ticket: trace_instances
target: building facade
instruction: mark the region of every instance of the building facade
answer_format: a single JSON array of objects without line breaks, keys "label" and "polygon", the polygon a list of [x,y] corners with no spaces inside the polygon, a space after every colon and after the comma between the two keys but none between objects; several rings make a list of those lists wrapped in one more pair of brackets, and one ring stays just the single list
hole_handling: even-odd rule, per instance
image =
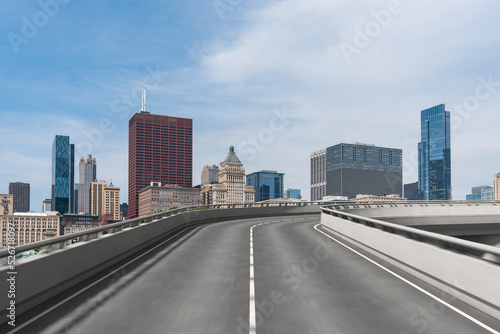
[{"label": "building facade", "polygon": [[486,201],[490,201],[494,200],[494,188],[491,186],[484,186],[481,190],[481,200]]},{"label": "building facade", "polygon": [[152,184],[139,192],[139,215],[140,217],[169,210],[175,208],[200,205],[200,188],[192,188],[182,187],[175,185],[165,185],[163,186],[159,183],[152,182]]},{"label": "building facade", "polygon": [[74,145],[70,144],[70,140],[69,136],[64,136],[56,135],[53,143],[52,152],[52,210],[59,212],[60,214],[69,213],[75,213],[74,171]]},{"label": "building facade", "polygon": [[136,113],[129,121],[129,192],[128,200],[129,208],[129,218],[136,218],[139,214],[139,191],[149,185],[153,180],[166,184],[176,184],[183,187],[192,187],[192,119],[172,117],[160,115],[154,115],[147,112],[144,107],[141,113]]},{"label": "building facade", "polygon": [[15,236],[16,240],[16,245],[18,246],[44,240],[50,238],[56,237],[60,235],[60,216],[57,212],[35,213],[22,213],[18,212],[11,215],[0,215],[0,239],[3,247],[7,245],[7,233],[9,226],[13,226],[17,231]]},{"label": "building facade", "polygon": [[60,235],[66,235],[79,232],[88,230],[100,226],[101,221],[100,216],[96,215],[74,214],[66,214],[61,216],[60,231]]},{"label": "building facade", "polygon": [[14,212],[30,212],[30,184],[21,182],[10,182],[9,185],[9,194],[13,195],[13,201],[14,209],[13,207]]},{"label": "building facade", "polygon": [[477,187],[472,187],[471,192],[471,194],[467,194],[466,196],[466,200],[469,201],[474,201],[481,200],[481,191],[484,186],[475,186]]},{"label": "building facade", "polygon": [[326,186],[327,182],[326,177],[326,155],[327,149],[322,149],[311,154],[310,158],[311,160],[310,170],[311,174],[311,201],[319,200],[327,195]]},{"label": "building facade", "polygon": [[302,199],[301,194],[301,190],[299,189],[285,188],[283,194],[283,198],[286,199]]},{"label": "building facade", "polygon": [[402,150],[358,143],[352,144],[342,143],[311,154],[311,198],[316,200],[328,196],[338,196],[354,198],[359,194],[370,194],[380,196],[395,194],[402,196],[403,187],[402,180]]},{"label": "building facade", "polygon": [[241,162],[234,151],[234,147],[232,145],[225,160],[220,164],[219,173],[219,184],[208,184],[201,187],[201,204],[205,205],[212,204],[252,203],[255,202],[255,192],[252,186],[246,185],[245,175],[245,171]]},{"label": "building facade", "polygon": [[102,216],[104,214],[110,214],[113,216],[113,220],[118,221],[120,220],[120,187],[114,187],[113,184],[109,184],[105,181],[98,181],[96,182],[91,182],[90,195],[90,201],[91,205],[90,210],[92,215]]},{"label": "building facade", "polygon": [[219,181],[219,167],[216,165],[206,165],[205,167],[204,165],[201,175],[201,185],[203,185],[213,183],[218,183]]},{"label": "building facade", "polygon": [[127,219],[128,217],[128,205],[127,203],[123,203],[121,204],[120,205],[120,210],[122,217],[122,219]]},{"label": "building facade", "polygon": [[52,206],[52,200],[50,199],[43,199],[42,208],[42,212],[47,212],[52,211],[51,204]]},{"label": "building facade", "polygon": [[267,200],[280,198],[283,196],[284,182],[284,174],[276,171],[266,170],[261,171],[249,174],[246,177],[246,184],[253,187],[255,194],[255,202],[265,201]]},{"label": "building facade", "polygon": [[414,182],[414,183],[405,184],[404,187],[404,197],[408,200],[419,200],[418,182]]},{"label": "building facade", "polygon": [[450,134],[450,112],[445,110],[445,105],[442,104],[437,106],[421,111],[421,141],[418,145],[419,177],[419,200],[451,200],[451,157]]},{"label": "building facade", "polygon": [[88,154],[79,159],[79,183],[75,185],[75,189],[78,195],[77,208],[77,212],[79,213],[90,214],[90,186],[91,182],[97,181],[96,164],[96,159],[92,157],[92,155]]},{"label": "building facade", "polygon": [[397,202],[402,203],[407,202],[407,198],[401,198],[399,195],[395,194],[391,194],[383,196],[366,195],[358,194],[352,201],[356,202],[357,203],[372,203],[389,202],[394,203],[392,202]]},{"label": "building facade", "polygon": [[497,173],[493,182],[493,186],[494,200],[500,200],[500,173]]}]

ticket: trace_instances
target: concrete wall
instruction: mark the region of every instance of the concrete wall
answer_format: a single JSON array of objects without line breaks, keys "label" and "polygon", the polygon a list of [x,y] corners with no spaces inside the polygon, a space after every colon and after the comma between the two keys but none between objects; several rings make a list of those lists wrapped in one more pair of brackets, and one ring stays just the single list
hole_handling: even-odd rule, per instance
[{"label": "concrete wall", "polygon": [[[185,228],[201,224],[228,220],[259,217],[266,217],[320,213],[320,206],[282,206],[280,207],[250,208],[241,208],[217,210],[207,210],[188,212],[131,228],[125,229],[119,232],[105,235],[96,239],[71,245],[64,248],[18,261],[16,265],[16,316],[77,284],[148,246]],[[0,323],[7,322],[6,311],[9,301],[6,297],[9,287],[6,280],[8,268],[4,267],[0,269],[0,277],[5,278],[0,281]]]},{"label": "concrete wall", "polygon": [[322,224],[346,237],[350,241],[386,261],[435,286],[444,291],[454,290],[453,296],[468,303],[498,319],[500,318],[500,285],[498,281],[500,274],[500,266],[468,256],[456,253],[394,234],[388,233],[381,230],[345,220],[323,213],[321,218]]}]

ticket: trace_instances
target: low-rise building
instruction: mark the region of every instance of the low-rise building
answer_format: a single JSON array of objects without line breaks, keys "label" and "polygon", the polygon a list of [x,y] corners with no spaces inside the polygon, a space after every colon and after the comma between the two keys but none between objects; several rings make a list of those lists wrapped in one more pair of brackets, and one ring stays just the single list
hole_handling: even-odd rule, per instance
[{"label": "low-rise building", "polygon": [[60,233],[61,235],[65,235],[78,232],[84,231],[100,226],[101,221],[100,216],[96,215],[74,214],[66,214],[61,216]]},{"label": "low-rise building", "polygon": [[18,246],[44,240],[50,238],[60,236],[60,220],[61,216],[56,212],[34,213],[29,212],[25,213],[18,212],[10,215],[0,215],[0,238],[2,247],[7,245],[7,232],[9,227],[13,227],[15,230],[16,245]]},{"label": "low-rise building", "polygon": [[350,201],[367,203],[384,202],[407,202],[407,198],[403,198],[397,194],[391,194],[383,196],[369,195],[362,194],[358,194],[355,198]]},{"label": "low-rise building", "polygon": [[200,188],[193,188],[183,187],[176,185],[166,185],[162,186],[160,182],[151,182],[151,185],[139,191],[139,216],[145,216],[175,208],[189,206],[195,206],[200,205]]}]

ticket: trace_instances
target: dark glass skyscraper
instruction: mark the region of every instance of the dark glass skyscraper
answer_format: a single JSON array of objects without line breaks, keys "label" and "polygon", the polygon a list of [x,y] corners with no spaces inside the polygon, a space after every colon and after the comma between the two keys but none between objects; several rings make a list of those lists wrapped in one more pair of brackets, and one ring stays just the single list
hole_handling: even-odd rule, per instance
[{"label": "dark glass skyscraper", "polygon": [[9,185],[9,194],[13,195],[13,212],[30,212],[30,184],[21,182],[10,182]]},{"label": "dark glass skyscraper", "polygon": [[324,196],[345,196],[349,198],[355,198],[357,194],[376,195],[381,195],[397,194],[401,197],[403,188],[402,179],[402,149],[380,147],[358,143],[350,144],[342,143],[313,153],[311,157],[311,200],[317,200]]},{"label": "dark glass skyscraper", "polygon": [[419,200],[449,200],[452,198],[451,193],[451,162],[450,139],[450,112],[445,110],[445,105],[443,104],[421,111],[421,141],[418,145],[419,159]]},{"label": "dark glass skyscraper", "polygon": [[62,214],[75,212],[74,170],[74,145],[69,142],[69,136],[64,136],[56,135],[53,143],[52,152],[52,210],[57,211]]},{"label": "dark glass skyscraper", "polygon": [[283,184],[284,173],[279,173],[276,171],[264,170],[258,172],[252,173],[246,176],[246,184],[254,187],[255,193],[255,202],[263,201],[267,200],[272,199],[282,198],[283,194]]}]

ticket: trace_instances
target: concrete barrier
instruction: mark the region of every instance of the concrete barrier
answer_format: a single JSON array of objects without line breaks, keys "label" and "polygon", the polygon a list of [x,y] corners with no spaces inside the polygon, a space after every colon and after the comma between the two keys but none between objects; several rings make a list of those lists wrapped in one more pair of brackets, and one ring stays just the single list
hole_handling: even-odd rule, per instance
[{"label": "concrete barrier", "polygon": [[[442,290],[492,316],[500,320],[500,286],[497,281],[500,276],[500,266],[469,256],[457,253],[424,243],[346,220],[323,213],[320,219],[323,225],[338,233],[354,244],[428,283]],[[360,210],[357,214],[364,215]]]},{"label": "concrete barrier", "polygon": [[[18,261],[16,265],[15,299],[16,303],[16,317],[22,313],[38,305],[132,255],[166,237],[191,226],[237,219],[295,215],[320,213],[320,206],[278,206],[274,207],[222,209],[218,210],[204,210],[187,212],[130,228],[125,229],[119,232],[102,236],[96,239],[71,245],[64,248]],[[10,300],[6,297],[9,290],[9,284],[6,279],[9,268],[5,266],[0,269],[0,292],[2,296],[0,300],[0,324],[8,321],[7,310]]]}]

